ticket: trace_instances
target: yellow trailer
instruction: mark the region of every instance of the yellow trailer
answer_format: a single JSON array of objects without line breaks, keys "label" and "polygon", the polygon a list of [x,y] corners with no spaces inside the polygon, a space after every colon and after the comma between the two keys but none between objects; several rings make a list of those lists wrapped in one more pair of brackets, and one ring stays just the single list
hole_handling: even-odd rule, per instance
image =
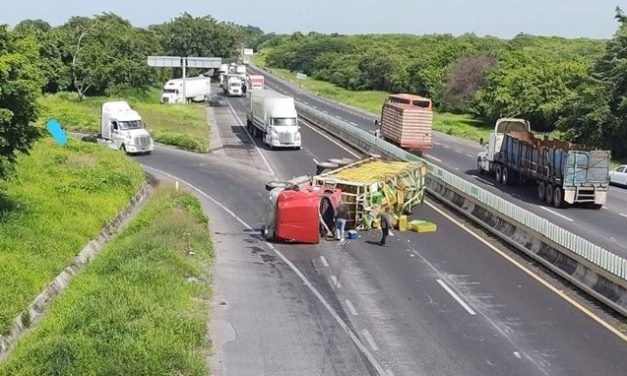
[{"label": "yellow trailer", "polygon": [[314,176],[311,185],[342,190],[342,201],[348,208],[350,218],[347,224],[347,228],[366,229],[372,228],[383,207],[391,208],[393,213],[410,214],[413,208],[422,203],[424,196],[424,191],[427,168],[425,163],[417,162],[386,161],[374,157],[356,162],[329,172]]}]

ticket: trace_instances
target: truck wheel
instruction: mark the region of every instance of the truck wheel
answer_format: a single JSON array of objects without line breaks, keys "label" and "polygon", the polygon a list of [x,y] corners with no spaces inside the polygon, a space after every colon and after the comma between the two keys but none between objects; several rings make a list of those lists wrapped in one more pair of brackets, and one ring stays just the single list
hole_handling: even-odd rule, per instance
[{"label": "truck wheel", "polygon": [[591,209],[598,210],[602,208],[604,206],[601,204],[591,204],[590,207]]},{"label": "truck wheel", "polygon": [[276,188],[281,188],[286,189],[292,186],[290,183],[281,181],[272,181],[267,183],[266,183],[265,187],[267,191],[270,191]]},{"label": "truck wheel", "polygon": [[562,208],[565,207],[563,199],[563,192],[562,188],[558,187],[557,186],[554,190],[553,199],[553,203],[554,207],[558,208]]},{"label": "truck wheel", "polygon": [[502,171],[501,181],[503,185],[505,185],[509,184],[509,178],[510,178],[508,169],[505,166]]},{"label": "truck wheel", "polygon": [[546,191],[545,200],[548,205],[551,205],[553,201],[553,199],[554,189],[552,184],[548,184],[546,187]]},{"label": "truck wheel", "polygon": [[126,149],[124,144],[121,145],[119,150],[125,153],[127,153]]},{"label": "truck wheel", "polygon": [[502,173],[502,169],[501,165],[497,165],[495,168],[495,175],[497,183],[501,183]]},{"label": "truck wheel", "polygon": [[477,169],[479,174],[482,175],[483,175],[484,172],[481,165],[481,159],[477,159]]},{"label": "truck wheel", "polygon": [[540,201],[544,201],[546,193],[546,187],[544,182],[539,182],[538,185],[538,197]]}]

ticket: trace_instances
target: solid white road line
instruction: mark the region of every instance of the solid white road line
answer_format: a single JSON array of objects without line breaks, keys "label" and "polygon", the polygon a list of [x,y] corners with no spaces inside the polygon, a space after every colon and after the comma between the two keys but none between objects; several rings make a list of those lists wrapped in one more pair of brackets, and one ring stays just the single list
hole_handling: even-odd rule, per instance
[{"label": "solid white road line", "polygon": [[571,222],[574,222],[574,220],[555,211],[546,207],[542,206],[540,206],[540,208],[555,215]]},{"label": "solid white road line", "polygon": [[370,346],[373,351],[378,351],[379,349],[375,342],[373,338],[367,329],[363,329],[365,330],[362,330],[362,334]]},{"label": "solid white road line", "polygon": [[457,302],[471,315],[476,315],[476,312],[463,300],[459,297],[457,293],[456,293],[444,282],[440,279],[437,279],[438,284],[440,284]]},{"label": "solid white road line", "polygon": [[[386,376],[385,371],[380,364],[359,338],[358,336],[338,314],[321,294],[298,268],[281,252],[271,243],[264,241],[264,244],[270,249],[295,273],[329,313],[338,324],[349,336],[355,345],[367,359],[380,376]],[[218,201],[190,183],[164,171],[144,165],[141,165],[145,168],[150,169],[185,184],[220,208],[251,232],[254,229],[232,211]]]},{"label": "solid white road line", "polygon": [[424,156],[429,159],[433,160],[440,163],[442,162],[442,160],[433,156],[429,155]]},{"label": "solid white road line", "polygon": [[353,316],[357,316],[358,314],[355,308],[350,300],[346,299],[345,302],[346,306],[347,306],[349,311]]},{"label": "solid white road line", "polygon": [[325,267],[329,267],[329,264],[324,256],[320,256],[321,261],[322,263]]},{"label": "solid white road line", "polygon": [[268,169],[268,170],[273,177],[278,180],[278,178],[276,174],[270,165],[270,164],[261,150],[257,145],[253,138],[249,133],[246,127],[242,121],[236,113],[230,102],[227,101],[227,102],[232,113],[239,123],[241,127],[243,127],[244,130],[250,140],[261,157],[265,164]]},{"label": "solid white road line", "polygon": [[620,216],[627,218],[627,214],[619,213]]}]

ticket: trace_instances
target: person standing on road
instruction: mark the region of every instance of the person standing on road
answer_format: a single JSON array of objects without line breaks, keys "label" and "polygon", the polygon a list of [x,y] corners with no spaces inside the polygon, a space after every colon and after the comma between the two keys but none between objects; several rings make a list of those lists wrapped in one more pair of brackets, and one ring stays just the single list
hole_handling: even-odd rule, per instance
[{"label": "person standing on road", "polygon": [[336,240],[345,240],[345,229],[346,223],[349,217],[348,214],[348,209],[345,204],[340,204],[336,211],[335,220]]},{"label": "person standing on road", "polygon": [[387,209],[383,209],[381,213],[380,225],[382,232],[382,237],[379,243],[380,246],[385,246],[387,236],[391,233],[390,228],[391,224],[390,223],[390,218]]}]

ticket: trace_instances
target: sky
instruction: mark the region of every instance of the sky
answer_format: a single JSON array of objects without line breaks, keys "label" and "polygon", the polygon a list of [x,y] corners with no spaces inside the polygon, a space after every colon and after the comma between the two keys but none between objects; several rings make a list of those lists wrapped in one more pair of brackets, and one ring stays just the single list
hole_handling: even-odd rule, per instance
[{"label": "sky", "polygon": [[622,5],[626,8],[625,0],[390,0],[362,0],[356,1],[338,0],[190,0],[26,0],[22,2],[14,0],[0,0],[0,23],[13,26],[23,19],[42,19],[53,25],[63,24],[71,15],[90,16],[104,12],[113,12],[129,20],[136,26],[145,26],[165,22],[184,12],[197,16],[210,15],[219,20],[258,26],[267,32],[286,33],[315,31],[325,33],[337,32],[343,34],[378,33],[402,33],[415,34],[448,33],[457,35],[471,32],[481,36],[488,35],[510,38],[521,32],[538,35],[554,35],[568,37],[610,38],[617,29],[617,23],[614,19],[616,5]]}]

